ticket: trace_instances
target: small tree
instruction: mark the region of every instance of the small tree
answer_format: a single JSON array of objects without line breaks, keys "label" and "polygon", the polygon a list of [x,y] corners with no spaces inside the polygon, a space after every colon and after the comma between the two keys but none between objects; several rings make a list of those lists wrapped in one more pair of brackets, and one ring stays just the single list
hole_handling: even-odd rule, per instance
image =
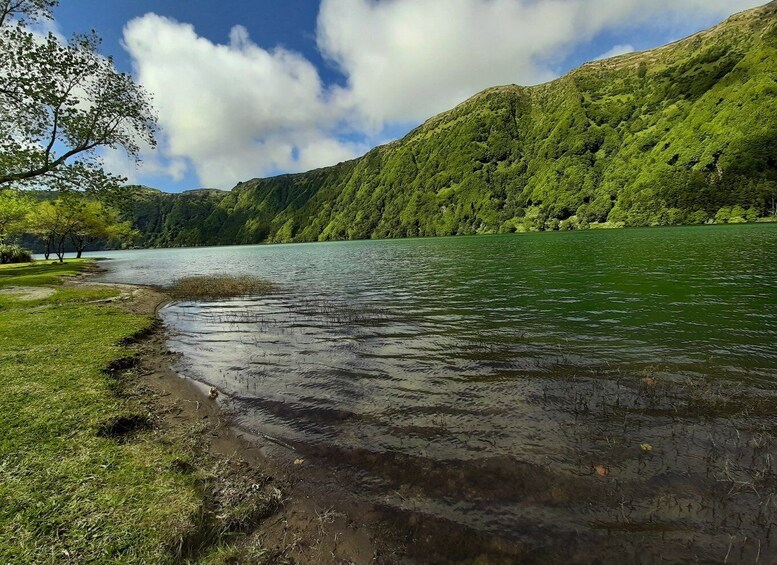
[{"label": "small tree", "polygon": [[28,217],[28,231],[38,237],[45,245],[45,258],[48,260],[52,252],[56,254],[60,262],[64,261],[66,244],[69,240],[76,250],[77,258],[81,258],[83,252],[89,244],[99,241],[109,242],[114,240],[135,238],[136,234],[129,223],[120,221],[117,211],[97,200],[85,197],[80,194],[68,193],[53,201],[44,201],[37,205]]},{"label": "small tree", "polygon": [[731,217],[731,207],[725,207],[720,208],[715,216],[715,221],[719,224],[728,223]]},{"label": "small tree", "polygon": [[688,216],[688,223],[693,224],[702,224],[706,223],[709,219],[709,214],[704,210],[697,210]]},{"label": "small tree", "polygon": [[55,243],[58,239],[58,235],[64,228],[64,215],[62,206],[58,205],[58,201],[45,201],[38,204],[30,213],[28,217],[28,231],[39,238],[45,244],[44,256],[47,261],[55,247]]},{"label": "small tree", "polygon": [[745,217],[747,213],[743,207],[739,205],[735,205],[731,210],[731,215],[728,223],[741,223],[745,221]]},{"label": "small tree", "polygon": [[108,242],[120,239],[133,238],[136,234],[129,223],[120,221],[118,214],[114,209],[107,207],[97,200],[84,199],[80,202],[76,201],[70,203],[72,219],[69,235],[71,241],[76,250],[77,258],[81,258],[83,252],[88,245],[100,241]]}]

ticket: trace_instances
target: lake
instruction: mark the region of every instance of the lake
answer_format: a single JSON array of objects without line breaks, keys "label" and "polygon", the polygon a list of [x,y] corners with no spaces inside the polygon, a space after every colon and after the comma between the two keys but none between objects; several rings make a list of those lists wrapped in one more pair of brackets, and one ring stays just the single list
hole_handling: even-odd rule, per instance
[{"label": "lake", "polygon": [[188,274],[254,274],[278,284],[281,290],[272,296],[199,303],[175,303],[161,310],[181,375],[219,387],[223,404],[241,428],[291,444],[312,468],[327,469],[328,488],[363,502],[424,560],[563,560],[587,562],[597,556],[649,562],[668,555],[670,560],[777,559],[771,528],[777,521],[774,429],[777,412],[777,225],[744,225],[235,247],[105,252],[106,281],[163,285]]}]

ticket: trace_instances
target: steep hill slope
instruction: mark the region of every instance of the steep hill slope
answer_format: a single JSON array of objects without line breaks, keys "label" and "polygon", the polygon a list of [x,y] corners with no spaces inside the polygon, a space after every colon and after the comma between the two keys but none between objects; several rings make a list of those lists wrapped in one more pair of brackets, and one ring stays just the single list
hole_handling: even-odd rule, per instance
[{"label": "steep hill slope", "polygon": [[192,245],[444,235],[551,229],[581,229],[601,223],[630,226],[699,223],[715,218],[774,215],[777,196],[777,1],[738,15],[712,29],[659,49],[590,63],[553,82],[533,87],[506,86],[488,89],[450,111],[434,117],[401,140],[372,150],[360,159],[307,173],[241,183],[231,193],[140,196],[131,214],[151,245]]}]

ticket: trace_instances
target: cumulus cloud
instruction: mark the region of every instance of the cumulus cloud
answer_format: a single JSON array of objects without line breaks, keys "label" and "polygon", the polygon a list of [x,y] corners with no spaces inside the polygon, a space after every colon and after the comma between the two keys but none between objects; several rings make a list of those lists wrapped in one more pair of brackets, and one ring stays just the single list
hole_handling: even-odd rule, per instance
[{"label": "cumulus cloud", "polygon": [[269,51],[253,44],[245,27],[237,26],[231,30],[229,45],[219,45],[197,35],[193,26],[151,14],[127,23],[124,35],[125,46],[133,58],[138,79],[153,95],[164,139],[164,151],[170,157],[191,163],[204,185],[225,187],[263,173],[332,164],[331,160],[354,157],[356,148],[335,138],[329,130],[338,119],[327,103],[317,68],[299,54],[280,48]]},{"label": "cumulus cloud", "polygon": [[[247,178],[332,164],[356,156],[387,127],[417,122],[457,104],[484,88],[505,83],[534,84],[554,78],[557,66],[576,47],[600,34],[638,26],[672,31],[687,28],[689,20],[703,25],[739,10],[761,4],[760,0],[511,0],[321,0],[316,40],[320,53],[345,76],[345,86],[324,85],[316,67],[300,54],[281,48],[264,49],[253,42],[244,26],[233,27],[227,44],[219,44],[198,35],[192,26],[149,13],[126,24],[124,42],[133,59],[139,81],[154,95],[163,134],[162,154],[175,163],[170,173],[181,175],[181,166],[192,166],[204,185],[226,187]],[[632,45],[617,45],[607,56],[633,51]],[[345,140],[362,139],[361,144]],[[166,163],[154,163],[163,170]]]},{"label": "cumulus cloud", "polygon": [[143,178],[151,176],[156,177],[166,177],[175,182],[179,182],[183,180],[189,167],[187,160],[179,158],[168,158],[169,153],[163,145],[159,147],[157,152],[145,144],[141,149],[140,154],[143,159],[139,162],[124,151],[119,149],[106,148],[101,151],[100,156],[106,169],[117,175],[127,178],[127,184],[143,184]]}]

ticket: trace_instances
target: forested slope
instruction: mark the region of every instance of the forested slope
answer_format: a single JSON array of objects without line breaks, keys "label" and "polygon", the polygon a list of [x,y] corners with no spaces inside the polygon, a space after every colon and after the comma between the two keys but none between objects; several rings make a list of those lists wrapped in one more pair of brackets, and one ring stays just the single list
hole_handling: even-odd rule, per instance
[{"label": "forested slope", "polygon": [[552,229],[584,229],[588,227],[664,225],[748,219],[775,214],[777,195],[777,1],[735,16],[712,29],[659,49],[590,63],[553,82],[533,87],[503,86],[484,91],[450,111],[434,117],[399,141],[374,149],[359,159],[312,172],[244,182],[228,193],[200,192],[171,196],[138,188],[129,212],[150,245],[193,245],[445,235]]}]

